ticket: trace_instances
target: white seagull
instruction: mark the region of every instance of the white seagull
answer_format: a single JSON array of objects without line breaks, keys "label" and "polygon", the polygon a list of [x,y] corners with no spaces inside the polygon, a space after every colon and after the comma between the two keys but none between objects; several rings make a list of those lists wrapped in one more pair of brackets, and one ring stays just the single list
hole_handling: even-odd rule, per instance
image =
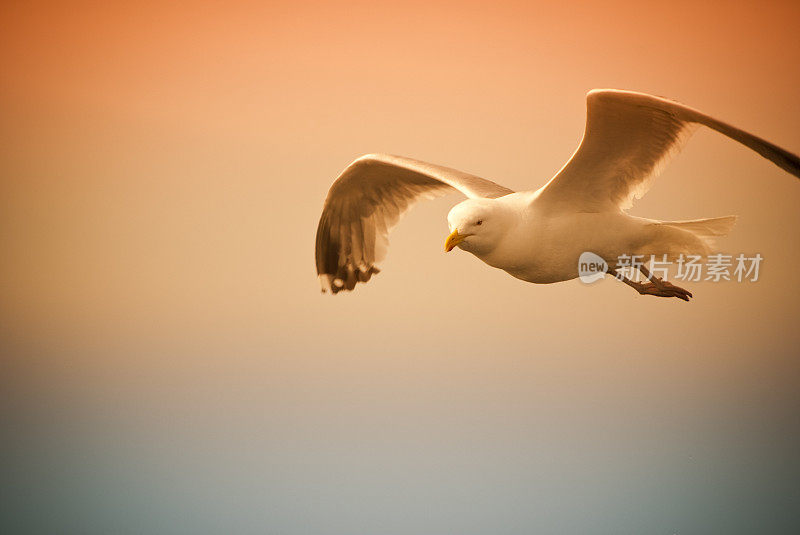
[{"label": "white seagull", "polygon": [[708,254],[714,237],[726,235],[735,222],[735,216],[687,221],[662,221],[630,216],[623,211],[646,192],[654,176],[673,153],[677,152],[697,124],[706,126],[740,142],[793,175],[800,177],[800,158],[767,141],[672,100],[635,92],[618,90],[591,90],[587,95],[587,119],[583,139],[572,157],[550,181],[536,191],[515,192],[488,180],[452,169],[399,156],[372,153],[356,159],[343,171],[330,188],[318,226],[316,238],[316,265],[323,291],[351,290],[378,272],[377,264],[384,259],[388,244],[388,232],[415,201],[458,190],[469,198],[453,207],[447,216],[450,233],[444,245],[447,252],[458,246],[489,265],[531,283],[552,283],[577,278],[580,254],[590,251],[606,261],[608,272],[643,294],[688,300],[693,294],[653,275],[643,266],[637,266],[647,280],[639,283],[619,274],[621,255],[638,255],[674,258],[682,254]]}]

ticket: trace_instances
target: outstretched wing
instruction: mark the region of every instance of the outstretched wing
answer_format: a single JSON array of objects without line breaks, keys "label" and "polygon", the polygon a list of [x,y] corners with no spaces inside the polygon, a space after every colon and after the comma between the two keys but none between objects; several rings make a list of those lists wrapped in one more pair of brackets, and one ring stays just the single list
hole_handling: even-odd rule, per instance
[{"label": "outstretched wing", "polygon": [[514,192],[487,180],[455,170],[403,157],[380,154],[370,154],[358,158],[345,169],[330,188],[318,226],[316,240],[316,266],[323,292],[329,290],[335,293],[342,290],[352,290],[358,282],[367,282],[378,270],[376,266],[385,256],[388,245],[388,233],[405,211],[420,198],[431,198],[455,189],[470,197],[497,198]]},{"label": "outstretched wing", "polygon": [[538,199],[559,204],[563,203],[581,211],[596,211],[624,209],[630,207],[635,198],[641,198],[660,169],[690,135],[696,124],[707,126],[745,145],[793,175],[800,177],[800,158],[765,140],[674,101],[645,94],[618,90],[593,90],[587,94],[587,118],[585,132],[580,145],[569,161],[541,191]]}]

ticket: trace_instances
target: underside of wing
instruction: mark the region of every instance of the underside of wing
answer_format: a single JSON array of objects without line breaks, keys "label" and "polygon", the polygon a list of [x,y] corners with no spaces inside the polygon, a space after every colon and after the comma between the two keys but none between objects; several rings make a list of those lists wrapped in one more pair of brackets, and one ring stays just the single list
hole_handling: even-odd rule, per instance
[{"label": "underside of wing", "polygon": [[587,118],[585,132],[580,145],[569,161],[541,191],[540,199],[579,211],[598,211],[626,209],[646,192],[652,180],[698,125],[707,126],[747,146],[795,176],[800,176],[800,158],[769,142],[674,101],[641,93],[615,90],[593,90],[587,96]]},{"label": "underside of wing", "polygon": [[384,259],[388,246],[388,234],[403,213],[419,199],[436,197],[449,191],[458,190],[468,197],[497,198],[514,192],[490,181],[452,169],[402,157],[378,154],[370,154],[357,159],[345,169],[330,188],[318,226],[316,240],[316,266],[323,292],[337,293],[342,290],[352,290],[358,282],[366,282],[379,271],[377,264]]}]

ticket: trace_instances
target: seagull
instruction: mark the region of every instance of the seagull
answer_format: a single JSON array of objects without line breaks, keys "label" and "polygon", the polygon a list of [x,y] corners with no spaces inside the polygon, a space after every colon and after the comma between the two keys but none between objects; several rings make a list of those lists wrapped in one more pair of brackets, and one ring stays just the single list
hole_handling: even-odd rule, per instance
[{"label": "seagull", "polygon": [[587,93],[587,119],[582,142],[566,164],[545,185],[534,191],[515,192],[491,181],[453,169],[408,158],[384,154],[367,154],[353,161],[334,181],[326,198],[316,234],[316,267],[323,292],[350,291],[379,272],[378,264],[386,257],[389,233],[403,213],[417,201],[457,190],[468,198],[451,209],[447,217],[450,232],[445,241],[445,252],[458,247],[490,265],[526,282],[544,284],[576,279],[579,275],[579,258],[588,251],[604,260],[603,271],[627,284],[640,294],[688,300],[693,294],[652,274],[644,265],[635,265],[645,278],[623,276],[621,257],[637,255],[674,259],[683,254],[709,254],[714,238],[728,234],[737,217],[731,216],[685,221],[661,221],[628,215],[625,210],[645,194],[655,176],[698,126],[706,126],[746,146],[794,176],[800,177],[800,157],[767,141],[673,100],[632,91],[597,89]]}]

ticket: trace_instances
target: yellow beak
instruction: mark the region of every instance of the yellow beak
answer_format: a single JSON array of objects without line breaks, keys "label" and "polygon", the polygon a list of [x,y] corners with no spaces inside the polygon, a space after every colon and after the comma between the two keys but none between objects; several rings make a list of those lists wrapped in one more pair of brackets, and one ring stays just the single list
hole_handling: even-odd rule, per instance
[{"label": "yellow beak", "polygon": [[448,236],[445,242],[445,252],[449,252],[459,244],[467,237],[459,235],[457,228]]}]

